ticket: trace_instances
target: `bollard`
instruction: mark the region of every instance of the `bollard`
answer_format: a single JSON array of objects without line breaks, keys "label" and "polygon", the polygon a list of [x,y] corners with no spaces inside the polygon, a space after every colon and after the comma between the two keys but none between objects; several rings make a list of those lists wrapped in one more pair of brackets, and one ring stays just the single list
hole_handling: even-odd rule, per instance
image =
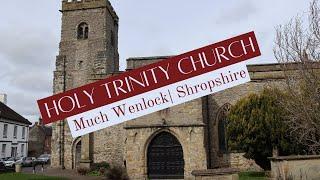
[{"label": "bollard", "polygon": [[34,162],[32,163],[33,169],[33,174],[35,174],[36,170],[36,163]]},{"label": "bollard", "polygon": [[44,172],[44,163],[42,161],[42,172]]},{"label": "bollard", "polygon": [[15,163],[15,172],[20,173],[21,171],[21,164],[17,163],[16,165]]}]

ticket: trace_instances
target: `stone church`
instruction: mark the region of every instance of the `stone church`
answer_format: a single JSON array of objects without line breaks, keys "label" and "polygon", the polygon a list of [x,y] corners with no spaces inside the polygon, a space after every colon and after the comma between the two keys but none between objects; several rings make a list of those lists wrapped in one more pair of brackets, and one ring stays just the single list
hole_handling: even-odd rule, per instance
[{"label": "stone church", "polygon": [[[160,111],[142,117],[122,124],[108,128],[74,139],[72,137],[66,123],[62,121],[53,124],[52,145],[52,161],[51,166],[56,167],[64,166],[68,169],[75,169],[79,167],[88,167],[93,163],[105,161],[125,167],[131,179],[144,179],[149,178],[162,179],[166,178],[195,179],[191,171],[230,166],[232,160],[231,155],[227,151],[227,145],[225,135],[225,120],[230,106],[249,93],[258,91],[271,84],[281,82],[282,77],[279,65],[275,64],[268,65],[252,65],[248,66],[252,81],[248,83],[208,96],[201,98]],[[54,74],[53,93],[59,93],[71,89],[111,76],[119,74],[118,34],[119,18],[108,0],[62,0],[62,18],[61,41],[59,47],[59,54],[56,59],[56,67]],[[151,57],[135,57],[127,59],[127,71],[168,58],[167,56],[155,56]]]}]

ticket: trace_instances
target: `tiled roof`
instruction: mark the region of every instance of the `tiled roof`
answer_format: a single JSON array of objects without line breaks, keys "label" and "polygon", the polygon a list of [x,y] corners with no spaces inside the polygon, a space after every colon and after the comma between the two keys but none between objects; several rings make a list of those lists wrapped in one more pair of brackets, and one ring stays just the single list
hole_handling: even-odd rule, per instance
[{"label": "tiled roof", "polygon": [[28,121],[28,120],[23,117],[6,105],[4,103],[0,102],[0,118],[8,119],[9,120],[20,123],[31,125],[32,123]]}]

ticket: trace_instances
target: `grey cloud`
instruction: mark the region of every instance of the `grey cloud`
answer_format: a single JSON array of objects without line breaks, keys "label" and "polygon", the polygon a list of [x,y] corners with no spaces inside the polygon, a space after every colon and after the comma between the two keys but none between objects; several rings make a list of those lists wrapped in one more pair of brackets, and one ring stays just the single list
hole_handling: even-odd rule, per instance
[{"label": "grey cloud", "polygon": [[[55,37],[49,32],[43,31],[35,31],[32,29],[20,31],[19,32],[19,28],[14,27],[10,27],[10,28],[6,30],[2,30],[0,34],[0,53],[4,59],[8,62],[12,64],[16,67],[26,67],[26,66],[35,68],[42,67],[48,64],[49,61],[53,60],[48,58],[53,56],[55,54],[57,46]],[[17,29],[13,33],[9,29]]]},{"label": "grey cloud", "polygon": [[37,92],[47,92],[51,90],[52,88],[52,73],[48,73],[44,71],[39,71],[35,72],[31,71],[26,71],[26,72],[12,77],[12,79],[11,84],[17,88],[22,89],[24,89],[24,91],[28,91],[28,93]]},{"label": "grey cloud", "polygon": [[48,95],[49,94],[43,93],[38,93],[40,94],[34,93],[27,93],[22,90],[24,89],[16,91],[10,93],[10,95],[8,98],[8,103],[10,103],[12,108],[22,115],[35,115],[39,114],[38,108],[36,102],[37,99],[42,96],[44,97]]},{"label": "grey cloud", "polygon": [[254,3],[248,0],[244,1],[239,1],[224,8],[220,11],[221,13],[220,17],[218,17],[216,23],[219,24],[227,24],[229,25],[235,23],[240,23],[243,21],[247,21],[250,16],[255,14],[257,12],[257,8]]},{"label": "grey cloud", "polygon": [[[1,28],[0,39],[0,67],[3,67],[0,73],[0,93],[6,93],[8,96],[8,105],[20,114],[25,116],[32,117],[39,116],[38,106],[37,108],[36,100],[49,96],[52,91],[52,72],[54,68],[54,63],[58,45],[58,35],[54,35],[53,31],[49,28],[37,28],[24,25],[19,26],[16,22],[15,24],[7,24]],[[21,22],[22,25],[25,22]],[[34,121],[37,118],[33,118]]]}]

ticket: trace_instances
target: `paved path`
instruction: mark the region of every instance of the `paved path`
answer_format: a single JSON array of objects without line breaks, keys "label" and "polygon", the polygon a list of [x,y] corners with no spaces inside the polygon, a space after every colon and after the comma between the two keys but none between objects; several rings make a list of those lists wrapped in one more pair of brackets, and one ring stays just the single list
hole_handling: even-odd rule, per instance
[{"label": "paved path", "polygon": [[[49,166],[45,166],[44,168],[44,172],[42,172],[41,167],[42,166],[37,166],[36,168],[36,172],[35,174],[50,176],[62,177],[67,178],[71,180],[102,180],[106,179],[102,177],[86,176],[83,176],[79,175],[76,171],[72,170],[64,170],[56,168],[50,168]],[[33,168],[31,167],[25,167],[21,169],[23,173],[29,173],[29,174],[33,173]]]}]

